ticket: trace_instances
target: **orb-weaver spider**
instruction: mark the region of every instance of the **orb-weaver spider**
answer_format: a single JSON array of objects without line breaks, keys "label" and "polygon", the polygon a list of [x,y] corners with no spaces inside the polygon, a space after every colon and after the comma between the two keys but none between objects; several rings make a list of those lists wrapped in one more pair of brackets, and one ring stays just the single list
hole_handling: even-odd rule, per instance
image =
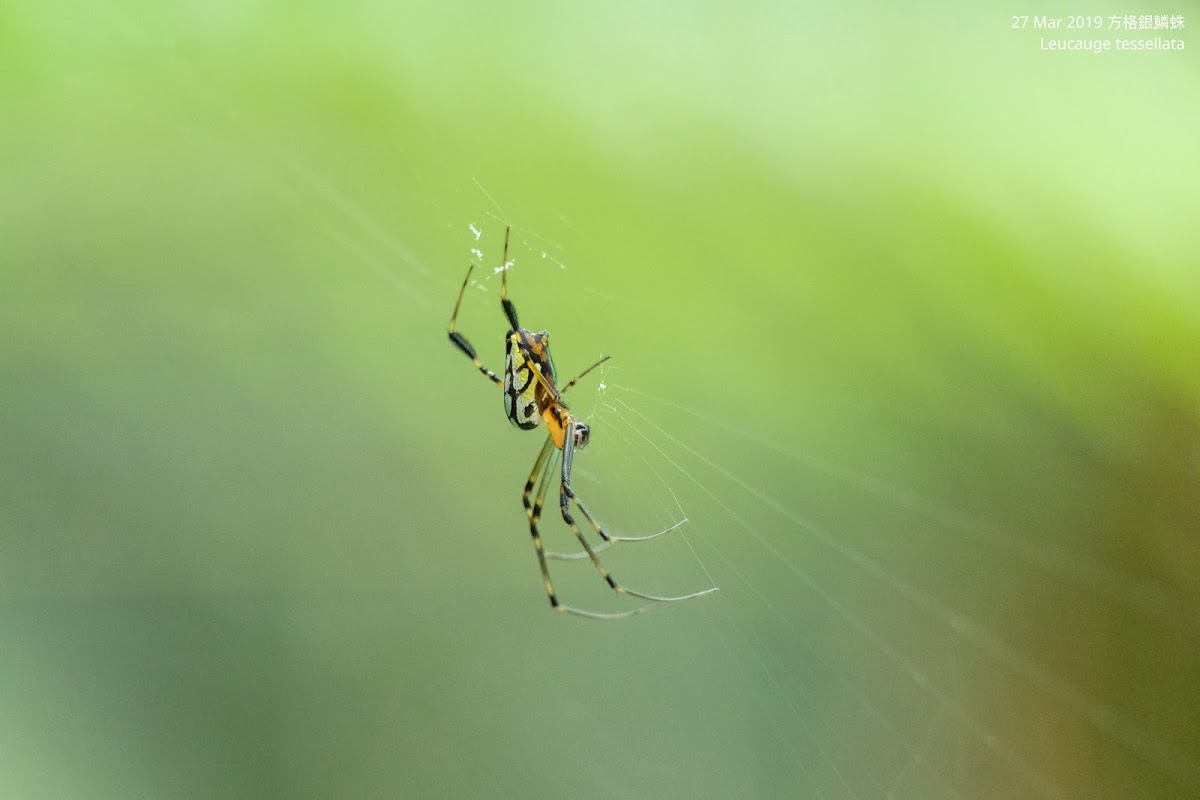
[{"label": "orb-weaver spider", "polygon": [[[503,389],[506,416],[521,430],[531,430],[544,423],[550,433],[536,459],[525,485],[522,499],[529,521],[530,529],[549,601],[555,610],[593,619],[619,619],[643,612],[659,603],[695,598],[716,591],[716,587],[681,596],[665,597],[641,593],[619,585],[598,558],[597,553],[615,541],[641,541],[657,537],[678,526],[645,537],[616,537],[606,532],[571,488],[571,472],[574,453],[589,443],[590,427],[573,416],[562,396],[582,378],[610,358],[604,356],[559,389],[556,384],[557,375],[549,351],[548,331],[532,332],[520,326],[515,306],[507,295],[507,253],[510,231],[506,228],[504,247],[500,300],[510,328],[505,337],[507,352],[503,380],[484,365],[467,339],[455,330],[457,315],[474,267],[469,268],[457,298],[448,331],[450,341],[470,359],[481,373]],[[567,559],[587,556],[612,590],[652,602],[629,611],[617,613],[597,613],[564,605],[557,599],[547,564],[547,556]],[[561,455],[559,503],[562,517],[584,548],[584,554],[562,555],[545,551],[538,528],[544,500],[559,451]],[[594,547],[584,537],[571,513],[573,502],[604,543]],[[536,483],[538,487],[534,503],[529,500]]]}]

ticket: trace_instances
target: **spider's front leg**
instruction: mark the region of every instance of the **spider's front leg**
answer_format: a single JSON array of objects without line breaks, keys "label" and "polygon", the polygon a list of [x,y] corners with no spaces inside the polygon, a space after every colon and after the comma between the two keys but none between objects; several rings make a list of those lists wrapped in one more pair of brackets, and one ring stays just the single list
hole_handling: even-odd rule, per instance
[{"label": "spider's front leg", "polygon": [[657,603],[689,599],[709,594],[717,590],[715,586],[711,588],[685,595],[669,597],[651,595],[635,591],[619,585],[603,565],[596,554],[596,549],[591,546],[583,535],[570,512],[570,505],[573,501],[595,530],[607,543],[612,541],[576,496],[570,485],[571,466],[575,447],[584,447],[588,440],[589,431],[586,424],[576,422],[568,415],[567,420],[568,435],[564,436],[562,469],[560,485],[560,509],[563,519],[569,526],[583,547],[596,569],[614,591]]},{"label": "spider's front leg", "polygon": [[560,505],[564,519],[575,529],[575,524],[570,514],[569,505],[572,500],[595,531],[605,542],[605,547],[612,543],[613,539],[598,523],[571,488],[570,480],[575,448],[581,449],[587,445],[590,439],[590,427],[585,423],[577,421],[568,414],[565,421],[565,432],[563,444],[563,457],[560,496]]},{"label": "spider's front leg", "polygon": [[607,541],[607,537],[579,502],[570,485],[570,479],[575,447],[587,445],[589,430],[586,424],[577,422],[567,414],[562,452],[562,468],[560,486],[560,511],[563,518],[576,536],[595,567],[613,590],[620,592],[625,592],[603,566],[591,545],[587,541],[580,530],[570,511],[570,504],[573,500],[596,530]]}]

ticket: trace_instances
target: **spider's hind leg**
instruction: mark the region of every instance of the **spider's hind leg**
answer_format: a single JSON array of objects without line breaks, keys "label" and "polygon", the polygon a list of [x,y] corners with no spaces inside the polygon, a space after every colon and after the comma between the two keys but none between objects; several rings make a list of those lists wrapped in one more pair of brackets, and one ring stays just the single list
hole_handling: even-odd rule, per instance
[{"label": "spider's hind leg", "polygon": [[501,294],[501,299],[502,307],[512,330],[517,331],[520,327],[517,312],[513,303],[507,296],[507,281],[508,263],[507,254],[509,239],[510,228],[506,227],[501,269],[502,273]]},{"label": "spider's hind leg", "polygon": [[480,361],[474,348],[466,338],[455,330],[456,322],[463,297],[474,267],[472,266],[468,269],[455,304],[448,330],[448,336],[451,342],[470,359],[481,373],[498,385],[503,385],[503,381]]}]

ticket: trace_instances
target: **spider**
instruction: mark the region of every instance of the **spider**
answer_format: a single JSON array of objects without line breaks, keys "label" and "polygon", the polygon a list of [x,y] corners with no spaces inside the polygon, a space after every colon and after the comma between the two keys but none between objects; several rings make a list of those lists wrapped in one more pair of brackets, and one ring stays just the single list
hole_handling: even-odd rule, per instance
[{"label": "spider", "polygon": [[[562,396],[580,380],[610,358],[605,355],[559,389],[556,384],[557,374],[549,350],[548,331],[533,332],[520,326],[516,309],[507,292],[507,253],[510,230],[506,228],[504,246],[500,301],[510,327],[504,338],[507,351],[503,380],[484,365],[467,339],[455,330],[458,312],[474,266],[469,267],[455,304],[448,331],[450,341],[470,359],[481,374],[502,388],[506,416],[520,430],[532,430],[544,423],[549,433],[526,481],[522,497],[546,592],[552,607],[557,611],[595,619],[619,619],[640,613],[660,603],[690,599],[717,591],[716,587],[680,596],[664,597],[637,592],[617,583],[596,555],[615,541],[645,541],[669,532],[683,522],[648,537],[617,537],[606,532],[571,488],[571,470],[575,452],[587,446],[590,436],[590,426],[574,417]],[[615,592],[651,601],[632,610],[618,613],[596,613],[561,604],[556,595],[547,564],[547,557],[562,559],[589,558],[601,576]],[[562,517],[584,548],[583,554],[559,554],[545,551],[538,527],[545,497],[559,452],[561,456],[559,503]],[[571,511],[572,502],[603,542],[594,548],[582,534]],[[530,500],[535,484],[538,488],[532,505]]]}]

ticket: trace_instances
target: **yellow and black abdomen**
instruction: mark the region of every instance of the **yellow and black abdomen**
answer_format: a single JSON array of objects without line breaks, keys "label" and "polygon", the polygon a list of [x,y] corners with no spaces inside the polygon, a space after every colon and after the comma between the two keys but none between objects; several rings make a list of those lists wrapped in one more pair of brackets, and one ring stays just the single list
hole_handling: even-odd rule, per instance
[{"label": "yellow and black abdomen", "polygon": [[562,449],[564,437],[564,418],[566,407],[558,393],[555,381],[556,373],[549,349],[549,334],[545,331],[534,333],[524,329],[510,330],[506,338],[507,351],[503,384],[506,415],[513,424],[523,430],[532,430],[544,421],[557,448]]},{"label": "yellow and black abdomen", "polygon": [[530,430],[537,427],[547,406],[555,401],[554,383],[555,379],[553,366],[549,353],[548,332],[532,333],[524,329],[510,330],[506,336],[506,357],[503,386],[506,417],[521,430]]}]

